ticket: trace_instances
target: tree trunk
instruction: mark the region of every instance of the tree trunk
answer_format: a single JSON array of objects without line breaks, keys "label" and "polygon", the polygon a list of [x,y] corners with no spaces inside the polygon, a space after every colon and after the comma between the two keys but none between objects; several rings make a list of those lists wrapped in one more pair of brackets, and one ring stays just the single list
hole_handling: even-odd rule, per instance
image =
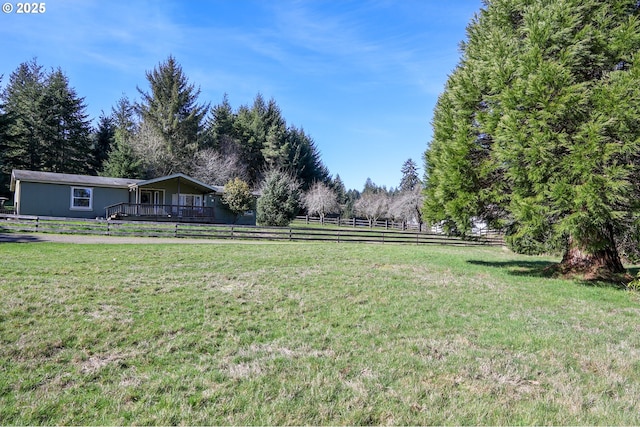
[{"label": "tree trunk", "polygon": [[569,238],[568,245],[559,267],[560,271],[564,274],[578,274],[583,275],[587,279],[609,278],[615,275],[624,274],[625,270],[623,266],[613,238],[613,232],[607,232],[608,236],[602,236],[604,244],[601,249],[593,250],[589,250],[586,244],[579,242],[572,237]]}]

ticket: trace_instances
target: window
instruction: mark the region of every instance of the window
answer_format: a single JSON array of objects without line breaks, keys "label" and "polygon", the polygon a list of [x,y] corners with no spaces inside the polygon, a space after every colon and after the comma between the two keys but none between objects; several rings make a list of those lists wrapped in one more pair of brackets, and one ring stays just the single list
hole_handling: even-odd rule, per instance
[{"label": "window", "polygon": [[179,203],[180,206],[197,207],[201,207],[202,205],[202,196],[200,195],[186,194],[180,194]]},{"label": "window", "polygon": [[93,193],[92,188],[80,187],[71,187],[71,203],[70,210],[92,210],[92,197]]}]

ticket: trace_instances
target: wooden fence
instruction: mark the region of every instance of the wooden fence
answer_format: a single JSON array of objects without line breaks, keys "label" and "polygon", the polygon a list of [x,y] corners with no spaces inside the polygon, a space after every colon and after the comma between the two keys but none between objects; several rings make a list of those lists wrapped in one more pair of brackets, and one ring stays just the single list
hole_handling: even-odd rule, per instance
[{"label": "wooden fence", "polygon": [[501,237],[478,236],[466,239],[432,233],[364,228],[360,229],[347,227],[343,229],[316,227],[271,227],[236,225],[223,225],[183,223],[135,221],[122,221],[98,219],[80,219],[26,216],[0,215],[0,232],[31,232],[117,236],[148,237],[196,238],[209,239],[238,239],[295,241],[353,243],[439,244],[446,245],[504,245]]},{"label": "wooden fence", "polygon": [[[356,218],[326,217],[322,219],[320,217],[304,216],[297,216],[294,223],[303,224],[309,224],[323,226],[350,227],[355,228],[363,228],[408,231],[436,234],[445,234],[441,226],[432,226],[430,227],[425,224],[402,222],[385,219],[376,221],[371,223],[366,219]],[[481,236],[502,239],[502,233],[483,226],[478,226],[473,229],[471,235],[475,237]]]}]

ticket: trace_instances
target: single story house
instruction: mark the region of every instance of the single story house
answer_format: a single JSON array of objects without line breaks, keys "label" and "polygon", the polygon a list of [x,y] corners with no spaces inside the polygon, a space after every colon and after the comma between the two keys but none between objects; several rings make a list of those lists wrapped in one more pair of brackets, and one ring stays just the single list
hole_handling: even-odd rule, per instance
[{"label": "single story house", "polygon": [[16,215],[27,215],[78,218],[96,218],[217,223],[256,225],[255,210],[246,212],[238,218],[223,204],[221,198],[225,187],[208,185],[184,174],[179,173],[147,180],[93,176],[22,170],[12,170],[10,189],[14,194],[14,206]]}]

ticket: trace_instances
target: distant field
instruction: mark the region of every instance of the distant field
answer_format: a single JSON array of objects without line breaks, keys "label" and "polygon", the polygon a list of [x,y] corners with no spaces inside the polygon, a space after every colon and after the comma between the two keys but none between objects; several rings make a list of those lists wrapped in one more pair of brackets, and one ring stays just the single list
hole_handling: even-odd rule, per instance
[{"label": "distant field", "polygon": [[49,243],[18,244],[0,243],[0,424],[244,424],[640,424],[640,300],[638,294],[600,284],[544,278],[543,270],[553,258],[515,256],[502,248],[427,246],[311,244],[81,245]]}]

